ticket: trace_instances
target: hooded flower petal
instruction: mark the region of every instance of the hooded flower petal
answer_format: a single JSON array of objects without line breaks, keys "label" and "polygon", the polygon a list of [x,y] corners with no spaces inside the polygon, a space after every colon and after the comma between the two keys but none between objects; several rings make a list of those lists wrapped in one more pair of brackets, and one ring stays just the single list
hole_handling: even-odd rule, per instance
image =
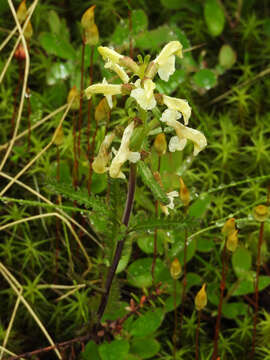
[{"label": "hooded flower petal", "polygon": [[158,64],[158,73],[161,79],[165,81],[168,81],[169,77],[174,73],[175,69],[175,55],[181,58],[183,57],[182,52],[182,46],[180,42],[178,41],[171,41],[162,49],[160,53],[154,61],[154,62]]},{"label": "hooded flower petal", "polygon": [[163,101],[164,103],[169,109],[179,111],[183,116],[185,125],[187,125],[190,117],[191,115],[191,108],[188,103],[185,99],[180,99],[163,95]]},{"label": "hooded flower petal", "polygon": [[122,94],[121,93],[121,86],[123,85],[118,85],[108,84],[105,78],[104,78],[102,83],[95,84],[88,87],[85,91],[85,93],[88,99],[90,99],[93,94],[100,93],[105,95],[103,96],[106,96],[110,108],[112,108],[112,95]]},{"label": "hooded flower petal", "polygon": [[166,109],[162,115],[161,120],[162,122],[166,122],[167,125],[173,127],[176,132],[178,140],[174,137],[171,138],[169,145],[169,151],[183,150],[186,144],[187,139],[191,140],[194,144],[194,155],[196,155],[207,145],[207,141],[204,135],[199,131],[185,126],[179,122],[177,120],[180,114],[174,110]]},{"label": "hooded flower petal", "polygon": [[124,83],[128,83],[129,81],[129,77],[123,68],[117,64],[113,63],[112,61],[108,61],[105,65],[104,67],[110,69],[116,73],[123,82]]},{"label": "hooded flower petal", "polygon": [[101,145],[99,151],[98,155],[95,158],[92,164],[92,167],[95,172],[101,174],[107,171],[108,169],[107,165],[110,159],[111,155],[109,151],[108,150],[115,136],[114,132],[109,134],[107,135],[106,136]]},{"label": "hooded flower petal", "polygon": [[153,109],[156,105],[156,102],[153,91],[154,90],[156,86],[154,82],[150,79],[146,79],[143,83],[143,87],[141,87],[141,81],[139,78],[135,83],[136,89],[132,90],[130,94],[131,97],[135,98],[135,99],[140,106],[145,110],[149,110]]},{"label": "hooded flower petal", "polygon": [[124,56],[118,53],[114,50],[110,48],[101,46],[99,46],[98,49],[99,53],[102,55],[103,59],[107,61],[111,61],[116,64],[118,64],[120,59]]},{"label": "hooded flower petal", "polygon": [[140,160],[140,153],[136,152],[131,152],[129,149],[130,140],[134,129],[134,122],[131,122],[126,128],[123,134],[120,147],[112,161],[109,171],[110,176],[113,178],[120,178],[125,179],[125,176],[123,172],[121,172],[121,168],[124,163],[128,160],[132,162],[136,162]]}]

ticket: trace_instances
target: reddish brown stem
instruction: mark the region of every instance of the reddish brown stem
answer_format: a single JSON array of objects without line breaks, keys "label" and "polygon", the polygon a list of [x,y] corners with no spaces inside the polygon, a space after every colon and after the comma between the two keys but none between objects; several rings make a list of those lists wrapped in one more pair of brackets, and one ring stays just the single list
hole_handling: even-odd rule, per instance
[{"label": "reddish brown stem", "polygon": [[[183,281],[182,283],[183,287],[181,300],[181,304],[180,323],[180,333],[182,329],[183,316],[184,314],[184,305],[186,292],[187,282],[186,277],[187,279],[187,247],[188,233],[186,228],[185,230],[185,236],[184,251],[184,255],[183,274]],[[187,209],[184,211],[187,212]]]},{"label": "reddish brown stem", "polygon": [[[90,141],[91,121],[91,115],[92,99],[89,99],[88,104],[88,111],[87,130],[87,158],[89,162],[89,176],[87,184],[88,194],[90,194],[91,190],[91,181],[90,179],[91,169],[90,169],[92,165],[91,160],[91,152]],[[92,45],[91,48],[90,61],[89,80],[89,85],[91,85],[93,81],[93,60],[94,48]]]},{"label": "reddish brown stem", "polygon": [[[113,279],[122,254],[123,249],[125,241],[127,235],[127,231],[121,240],[117,242],[116,250],[115,251],[111,266],[110,266],[105,286],[105,291],[102,296],[100,304],[97,312],[98,324],[99,324],[106,308],[108,300]],[[122,219],[122,223],[128,229],[129,222],[132,211],[135,193],[136,183],[136,165],[131,163],[130,168],[128,190],[125,207]]]},{"label": "reddish brown stem", "polygon": [[130,58],[133,58],[133,50],[132,37],[131,33],[132,35],[132,16],[131,5],[130,0],[128,0],[128,3],[130,8],[128,12],[129,24],[129,54]]},{"label": "reddish brown stem", "polygon": [[22,65],[21,66],[21,62],[19,59],[18,63],[19,71],[19,77],[18,82],[16,88],[14,92],[14,100],[13,111],[11,121],[11,133],[13,133],[15,125],[15,118],[17,110],[17,103],[19,91],[20,88],[22,83],[24,71]]},{"label": "reddish brown stem", "polygon": [[78,131],[77,148],[78,158],[80,158],[81,148],[80,150],[81,135],[82,117],[82,105],[83,99],[84,81],[84,69],[85,45],[85,41],[83,37],[82,43],[82,47],[81,64],[81,74],[80,93],[80,103],[78,119]]},{"label": "reddish brown stem", "polygon": [[196,347],[196,354],[195,359],[198,360],[199,360],[199,337],[200,327],[201,315],[201,311],[198,311],[198,319],[196,331],[196,343],[195,341]]},{"label": "reddish brown stem", "polygon": [[178,280],[174,279],[174,325],[173,342],[173,359],[175,360],[176,358],[176,346],[177,322],[177,312],[176,295],[176,289],[177,281]]},{"label": "reddish brown stem", "polygon": [[256,271],[255,288],[255,305],[253,321],[253,327],[252,348],[252,354],[251,358],[254,359],[256,341],[257,323],[258,306],[259,302],[259,275],[260,271],[261,255],[261,247],[263,242],[264,226],[264,222],[261,222],[260,227],[258,244],[257,263]]},{"label": "reddish brown stem", "polygon": [[218,356],[218,343],[220,327],[222,311],[223,300],[224,296],[224,291],[226,287],[226,282],[227,262],[227,256],[226,247],[225,244],[223,249],[222,256],[222,276],[220,286],[220,296],[218,308],[218,312],[217,316],[215,329],[214,344],[214,349],[212,357],[212,360],[216,360]]},{"label": "reddish brown stem", "polygon": [[[154,245],[153,254],[152,271],[152,283],[154,284],[155,279],[155,275],[154,274],[156,262],[157,254],[157,229],[155,229],[154,234]],[[156,219],[158,216],[158,202],[156,199],[155,204],[155,211]],[[158,170],[156,171],[160,172],[161,160],[161,156],[158,156]]]}]

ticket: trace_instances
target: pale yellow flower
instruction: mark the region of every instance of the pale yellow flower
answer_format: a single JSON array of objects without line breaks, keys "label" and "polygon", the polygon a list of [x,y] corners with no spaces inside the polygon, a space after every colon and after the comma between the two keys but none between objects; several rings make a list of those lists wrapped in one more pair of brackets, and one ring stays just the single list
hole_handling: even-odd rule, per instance
[{"label": "pale yellow flower", "polygon": [[139,78],[135,83],[136,89],[132,90],[130,94],[130,96],[134,98],[141,107],[145,110],[149,110],[153,109],[156,105],[156,101],[153,92],[156,86],[154,82],[150,79],[146,79],[143,83],[143,87],[141,87],[141,81]]},{"label": "pale yellow flower", "polygon": [[112,161],[109,171],[110,176],[113,178],[120,178],[125,179],[125,175],[124,174],[121,170],[122,165],[128,160],[134,163],[140,160],[140,153],[138,152],[134,152],[130,151],[129,147],[130,141],[134,128],[134,122],[131,122],[126,128],[124,131],[122,138],[120,147]]},{"label": "pale yellow flower", "polygon": [[154,63],[158,64],[158,73],[161,79],[165,81],[168,81],[169,77],[175,72],[175,55],[181,58],[183,57],[182,52],[182,44],[178,41],[172,41],[165,45],[164,47],[154,61]]},{"label": "pale yellow flower", "polygon": [[183,116],[185,125],[187,125],[189,121],[189,119],[191,115],[191,108],[188,103],[187,100],[183,99],[180,99],[163,95],[163,100],[164,104],[168,107],[168,109],[179,111]]},{"label": "pale yellow flower", "polygon": [[177,135],[171,138],[169,144],[169,149],[171,152],[183,150],[186,144],[188,139],[194,143],[194,150],[193,154],[196,156],[199,152],[205,148],[207,144],[207,141],[204,135],[199,131],[185,126],[176,120],[181,117],[180,113],[175,110],[168,109],[164,111],[160,120],[168,125],[168,126],[173,127]]},{"label": "pale yellow flower", "polygon": [[85,90],[85,94],[89,100],[93,94],[99,93],[104,94],[104,95],[106,98],[111,109],[113,105],[112,102],[112,96],[114,95],[121,94],[121,89],[122,85],[108,84],[105,78],[104,78],[102,83],[95,84],[90,86],[86,89]]},{"label": "pale yellow flower", "polygon": [[116,64],[119,64],[119,60],[124,56],[118,53],[114,50],[110,48],[101,46],[99,46],[98,49],[99,52],[102,56],[105,61],[110,61]]},{"label": "pale yellow flower", "polygon": [[119,65],[111,61],[108,61],[105,65],[104,67],[109,69],[115,72],[123,82],[124,83],[128,83],[129,81],[129,77],[123,68]]}]

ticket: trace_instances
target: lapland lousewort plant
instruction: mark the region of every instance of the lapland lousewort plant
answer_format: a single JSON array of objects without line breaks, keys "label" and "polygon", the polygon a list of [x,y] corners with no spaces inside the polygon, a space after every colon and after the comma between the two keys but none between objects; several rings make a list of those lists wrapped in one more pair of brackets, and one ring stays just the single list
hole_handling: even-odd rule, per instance
[{"label": "lapland lousewort plant", "polygon": [[[94,94],[103,94],[106,98],[111,110],[113,106],[112,96],[117,95],[128,95],[136,101],[139,113],[145,112],[146,123],[144,125],[145,129],[147,126],[147,121],[152,114],[146,113],[157,107],[165,105],[168,108],[163,111],[160,121],[175,130],[176,136],[171,137],[169,144],[169,152],[182,151],[187,144],[187,140],[191,140],[194,144],[194,154],[195,156],[206,147],[207,143],[206,138],[200,131],[187,127],[191,113],[191,108],[186,100],[172,97],[163,94],[155,93],[156,84],[153,79],[157,73],[162,80],[168,81],[169,77],[175,72],[175,55],[182,59],[182,44],[178,41],[170,41],[162,50],[155,60],[149,63],[148,57],[146,57],[144,62],[138,64],[129,57],[120,54],[114,50],[103,46],[98,47],[98,51],[106,62],[104,67],[116,73],[124,84],[109,84],[105,78],[102,83],[91,85],[84,91],[89,100]],[[93,165],[94,172],[102,173],[108,170],[111,177],[124,179],[125,175],[121,169],[124,164],[127,160],[134,163],[140,160],[140,154],[129,149],[131,139],[134,131],[135,125],[134,121],[128,125],[124,131],[120,146],[118,151],[114,151],[115,155],[109,167],[107,165],[112,155],[107,151],[113,139],[111,137],[109,142],[107,136],[101,146],[98,155],[94,160]],[[179,121],[183,117],[184,125]],[[135,77],[136,81],[132,82]],[[150,130],[145,136],[149,134]]]}]

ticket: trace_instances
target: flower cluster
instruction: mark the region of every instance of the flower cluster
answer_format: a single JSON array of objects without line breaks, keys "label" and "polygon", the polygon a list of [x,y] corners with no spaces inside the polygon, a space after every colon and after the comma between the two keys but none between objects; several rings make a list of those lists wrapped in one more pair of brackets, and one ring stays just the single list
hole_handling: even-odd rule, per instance
[{"label": "flower cluster", "polygon": [[[113,108],[112,96],[119,95],[128,95],[135,100],[139,107],[144,111],[152,110],[159,105],[166,107],[162,114],[160,121],[175,131],[176,136],[172,136],[169,142],[169,151],[173,152],[183,150],[187,143],[187,140],[191,140],[194,145],[194,155],[196,156],[207,144],[206,138],[200,131],[187,127],[191,113],[191,108],[186,100],[172,97],[163,94],[155,93],[156,84],[153,80],[157,73],[163,81],[168,81],[170,76],[175,72],[175,56],[182,58],[182,44],[178,41],[171,41],[163,48],[158,56],[152,61],[147,60],[138,64],[129,57],[120,54],[114,50],[108,47],[99,46],[98,50],[105,61],[105,67],[115,73],[121,80],[123,84],[109,84],[105,78],[102,83],[91,85],[85,91],[85,95],[89,99],[95,94],[102,94],[106,97],[109,107]],[[103,173],[109,171],[110,176],[114,178],[126,178],[121,169],[124,163],[128,160],[132,162],[136,162],[140,160],[140,153],[131,151],[130,148],[130,142],[135,126],[134,120],[124,130],[119,151],[113,150],[115,155],[109,167],[108,164],[111,159],[112,155],[109,149],[114,138],[114,134],[110,134],[106,136],[93,163],[93,168],[96,173]],[[183,124],[178,120],[183,118]],[[131,81],[135,78],[137,78],[135,82]]]}]

